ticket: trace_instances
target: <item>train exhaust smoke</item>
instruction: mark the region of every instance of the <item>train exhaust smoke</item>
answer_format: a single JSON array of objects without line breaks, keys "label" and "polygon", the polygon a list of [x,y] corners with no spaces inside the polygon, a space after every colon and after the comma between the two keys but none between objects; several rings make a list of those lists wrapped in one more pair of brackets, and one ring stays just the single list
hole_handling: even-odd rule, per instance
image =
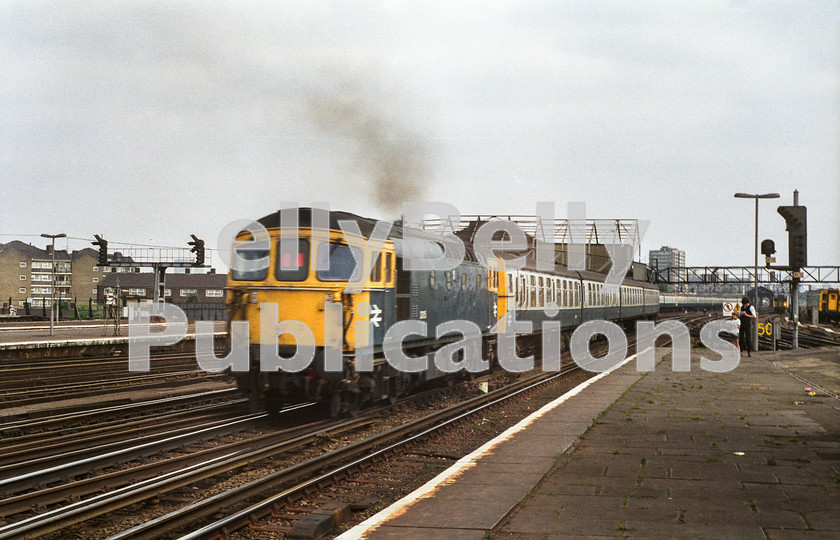
[{"label": "train exhaust smoke", "polygon": [[398,106],[382,92],[362,87],[352,79],[338,76],[330,78],[330,88],[314,92],[309,101],[310,118],[320,128],[328,133],[354,141],[358,148],[356,159],[358,168],[369,180],[376,203],[386,211],[399,215],[403,202],[423,200],[428,182],[430,150],[424,138],[418,133],[410,129],[397,110]]}]

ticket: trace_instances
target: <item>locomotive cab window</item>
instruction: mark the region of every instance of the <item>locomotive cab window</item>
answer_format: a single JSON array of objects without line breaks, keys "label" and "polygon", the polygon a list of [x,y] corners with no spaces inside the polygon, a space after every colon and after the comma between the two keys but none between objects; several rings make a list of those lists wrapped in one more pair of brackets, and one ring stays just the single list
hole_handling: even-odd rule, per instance
[{"label": "locomotive cab window", "polygon": [[308,276],[309,242],[305,239],[298,239],[296,242],[287,240],[278,242],[277,247],[277,255],[275,265],[275,276],[278,281],[304,281]]},{"label": "locomotive cab window", "polygon": [[232,279],[242,281],[257,281],[264,280],[268,274],[268,264],[269,249],[248,249],[240,247],[236,249],[236,256],[233,258],[231,271]]},{"label": "locomotive cab window", "polygon": [[320,268],[329,268],[326,270],[317,270],[317,276],[320,281],[356,281],[359,279],[361,272],[357,267],[356,260],[362,260],[362,253],[360,249],[343,244],[330,243],[318,245],[317,255]]},{"label": "locomotive cab window", "polygon": [[393,284],[393,274],[392,276],[393,260],[392,262],[393,254],[391,253],[387,253],[385,259],[385,268],[384,270],[386,283]]},{"label": "locomotive cab window", "polygon": [[370,281],[376,283],[380,282],[382,278],[382,271],[381,264],[382,260],[381,254],[378,254],[371,270]]}]

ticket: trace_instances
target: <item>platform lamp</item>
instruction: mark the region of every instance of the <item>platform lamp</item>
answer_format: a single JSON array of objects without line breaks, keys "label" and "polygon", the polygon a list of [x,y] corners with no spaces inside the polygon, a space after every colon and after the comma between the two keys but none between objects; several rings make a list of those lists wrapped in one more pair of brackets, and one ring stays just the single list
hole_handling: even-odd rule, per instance
[{"label": "platform lamp", "polygon": [[50,324],[50,336],[54,335],[54,312],[56,304],[55,300],[56,282],[55,251],[55,239],[67,237],[65,233],[60,233],[55,235],[45,234],[41,234],[41,237],[51,239],[52,263],[52,276],[51,299]]},{"label": "platform lamp", "polygon": [[[735,198],[755,198],[755,245],[754,252],[755,256],[754,293],[754,305],[757,316],[758,312],[758,255],[759,251],[758,230],[758,203],[759,199],[772,199],[779,198],[781,194],[775,193],[757,194],[738,193],[734,194]],[[757,319],[753,325],[752,335],[750,338],[752,342],[752,349],[758,351],[758,323]]]}]

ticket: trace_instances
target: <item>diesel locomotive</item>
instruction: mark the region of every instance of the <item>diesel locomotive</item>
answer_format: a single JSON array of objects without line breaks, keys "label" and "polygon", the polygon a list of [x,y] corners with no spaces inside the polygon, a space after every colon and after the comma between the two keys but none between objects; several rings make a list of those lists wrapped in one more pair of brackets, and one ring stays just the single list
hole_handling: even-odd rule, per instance
[{"label": "diesel locomotive", "polygon": [[[481,357],[492,367],[497,350],[497,333],[509,318],[532,323],[533,337],[539,335],[543,321],[561,321],[564,345],[573,329],[588,320],[608,320],[623,324],[654,317],[660,310],[660,294],[652,284],[625,279],[619,287],[606,287],[604,274],[571,270],[556,263],[552,271],[538,270],[533,249],[495,252],[495,260],[482,258],[473,244],[480,222],[454,233],[463,247],[462,256],[447,270],[419,268],[408,259],[419,254],[430,261],[446,253],[450,246],[433,235],[345,212],[302,208],[267,215],[254,224],[265,238],[258,242],[254,230],[242,230],[233,249],[237,256],[229,273],[227,301],[230,321],[248,321],[249,371],[233,373],[254,408],[277,412],[285,403],[310,400],[328,403],[331,415],[354,414],[367,400],[396,399],[421,383],[453,375],[430,362],[420,371],[397,370],[385,359],[391,330],[410,327],[397,344],[405,358],[418,359],[466,337],[446,325],[461,320],[479,336]],[[295,357],[304,345],[309,359],[300,370],[276,369],[277,359]],[[517,335],[517,345],[530,337]],[[453,358],[464,353],[453,347]]]}]

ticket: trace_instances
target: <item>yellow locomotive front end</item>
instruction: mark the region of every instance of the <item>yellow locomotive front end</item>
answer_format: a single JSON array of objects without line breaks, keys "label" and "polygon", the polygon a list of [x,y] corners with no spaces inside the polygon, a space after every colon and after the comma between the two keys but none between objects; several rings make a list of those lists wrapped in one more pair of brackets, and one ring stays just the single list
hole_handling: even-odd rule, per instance
[{"label": "yellow locomotive front end", "polygon": [[393,242],[387,240],[377,250],[371,249],[367,239],[360,235],[347,234],[332,224],[327,230],[303,225],[292,229],[266,226],[267,240],[255,241],[251,232],[239,235],[229,279],[229,313],[231,321],[248,321],[249,368],[247,373],[234,373],[242,389],[247,392],[253,408],[277,412],[283,404],[305,401],[330,401],[335,415],[342,406],[346,392],[359,392],[360,378],[351,370],[356,350],[381,343],[381,333],[376,331],[393,315],[396,261]]}]

